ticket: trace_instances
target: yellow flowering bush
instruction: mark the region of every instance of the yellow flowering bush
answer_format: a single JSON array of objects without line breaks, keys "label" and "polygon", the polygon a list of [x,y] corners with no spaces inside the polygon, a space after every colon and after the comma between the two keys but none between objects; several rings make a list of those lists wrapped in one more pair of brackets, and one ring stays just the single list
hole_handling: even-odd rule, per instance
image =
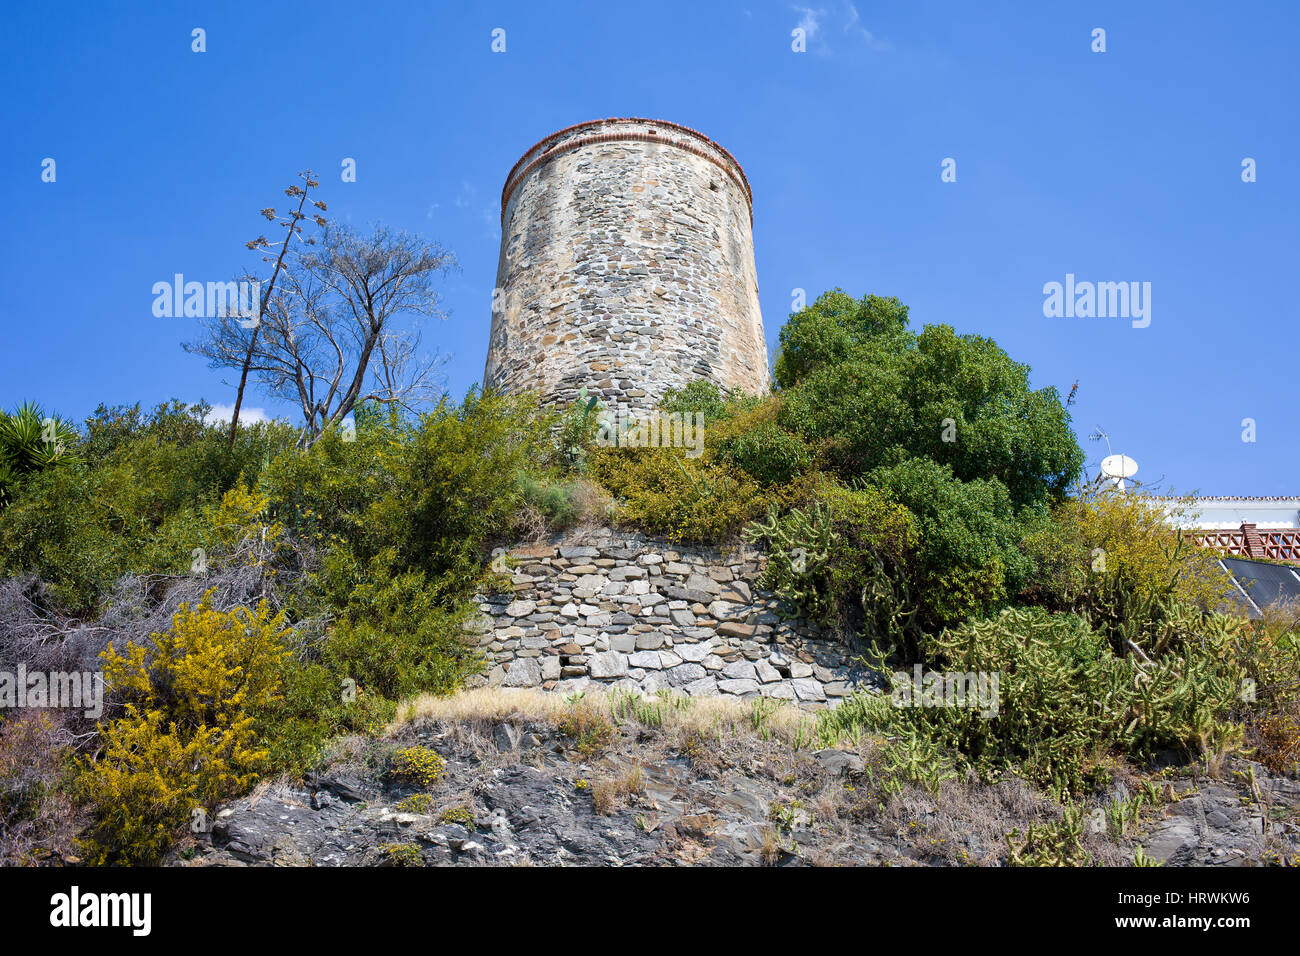
[{"label": "yellow flowering bush", "polygon": [[235,486],[224,494],[219,505],[205,509],[204,516],[209,527],[214,550],[225,555],[233,555],[245,550],[248,544],[259,543],[264,550],[276,551],[283,543],[284,529],[282,523],[270,521],[268,515],[269,497],[246,489],[242,482],[236,482]]},{"label": "yellow flowering bush", "polygon": [[198,606],[181,605],[169,632],[153,635],[147,645],[128,644],[120,652],[110,644],[102,656],[108,689],[126,699],[124,715],[100,727],[104,743],[99,755],[81,761],[77,788],[92,807],[93,822],[83,846],[91,863],[156,863],[174,834],[199,810],[245,790],[255,782],[268,752],[260,748],[254,729],[255,718],[280,700],[282,673],[288,654],[284,641],[287,631],[281,614],[273,617],[264,602],[255,610],[240,607],[226,613],[211,609],[210,592]]},{"label": "yellow flowering bush", "polygon": [[432,750],[422,746],[410,746],[397,751],[391,763],[390,774],[395,780],[427,788],[441,775],[445,768],[445,760]]}]

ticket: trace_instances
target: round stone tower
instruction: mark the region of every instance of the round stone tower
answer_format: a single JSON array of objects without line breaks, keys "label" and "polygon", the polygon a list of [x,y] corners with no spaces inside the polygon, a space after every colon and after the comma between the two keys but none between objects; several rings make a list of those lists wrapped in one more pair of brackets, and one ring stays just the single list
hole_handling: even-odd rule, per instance
[{"label": "round stone tower", "polygon": [[536,391],[545,402],[568,404],[584,386],[613,409],[643,413],[652,409],[666,391],[703,377],[753,394],[768,388],[769,374],[753,252],[751,191],[743,170],[729,152],[694,130],[662,120],[605,119],[578,124],[548,136],[528,150],[509,173],[502,194],[502,236],[484,385],[510,392]]}]

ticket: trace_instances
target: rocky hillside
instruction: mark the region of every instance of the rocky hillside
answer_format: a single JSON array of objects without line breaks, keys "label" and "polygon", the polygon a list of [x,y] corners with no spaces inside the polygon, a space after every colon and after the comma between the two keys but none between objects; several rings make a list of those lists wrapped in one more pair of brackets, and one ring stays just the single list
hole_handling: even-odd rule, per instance
[{"label": "rocky hillside", "polygon": [[985,865],[1068,861],[1124,866],[1143,856],[1168,865],[1255,865],[1300,860],[1299,788],[1293,779],[1271,777],[1257,764],[1230,759],[1208,776],[1203,766],[1143,774],[1118,766],[1111,791],[1064,819],[1061,805],[1015,779],[945,781],[938,796],[911,786],[894,786],[877,740],[819,749],[812,744],[814,716],[793,706],[711,698],[600,696],[567,699],[534,691],[480,689],[448,699],[419,701],[386,735],[341,740],[303,786],[267,786],[220,809],[210,831],[187,840],[170,855],[174,865],[681,865]]}]

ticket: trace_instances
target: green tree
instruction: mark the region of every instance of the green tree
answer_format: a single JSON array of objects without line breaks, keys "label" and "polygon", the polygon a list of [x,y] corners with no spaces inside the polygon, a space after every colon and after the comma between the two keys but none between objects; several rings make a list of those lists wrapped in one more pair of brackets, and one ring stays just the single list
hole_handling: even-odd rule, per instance
[{"label": "green tree", "polygon": [[846,480],[918,457],[948,465],[959,480],[996,479],[1006,486],[1016,507],[1062,497],[1081,471],[1083,455],[1070,428],[1069,417],[1054,388],[1030,389],[1027,366],[1015,362],[992,340],[976,335],[959,335],[948,325],[926,326],[919,335],[907,329],[907,310],[897,300],[868,296],[858,303],[836,289],[792,317],[781,333],[782,349],[777,365],[777,381],[785,392],[779,424],[818,445],[828,465]]}]

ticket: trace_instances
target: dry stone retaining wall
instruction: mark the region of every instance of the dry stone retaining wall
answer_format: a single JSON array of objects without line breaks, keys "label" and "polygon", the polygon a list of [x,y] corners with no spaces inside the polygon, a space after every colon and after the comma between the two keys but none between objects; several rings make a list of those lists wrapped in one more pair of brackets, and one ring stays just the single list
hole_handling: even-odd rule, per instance
[{"label": "dry stone retaining wall", "polygon": [[833,705],[869,680],[869,672],[854,664],[843,642],[804,622],[785,620],[778,614],[779,600],[755,586],[765,558],[759,553],[683,547],[609,531],[514,548],[509,552],[514,578],[512,594],[479,595],[480,616],[467,625],[490,662],[486,672],[470,682],[571,692],[598,686],[652,692],[667,688],[691,695],[761,696],[816,705]]}]

